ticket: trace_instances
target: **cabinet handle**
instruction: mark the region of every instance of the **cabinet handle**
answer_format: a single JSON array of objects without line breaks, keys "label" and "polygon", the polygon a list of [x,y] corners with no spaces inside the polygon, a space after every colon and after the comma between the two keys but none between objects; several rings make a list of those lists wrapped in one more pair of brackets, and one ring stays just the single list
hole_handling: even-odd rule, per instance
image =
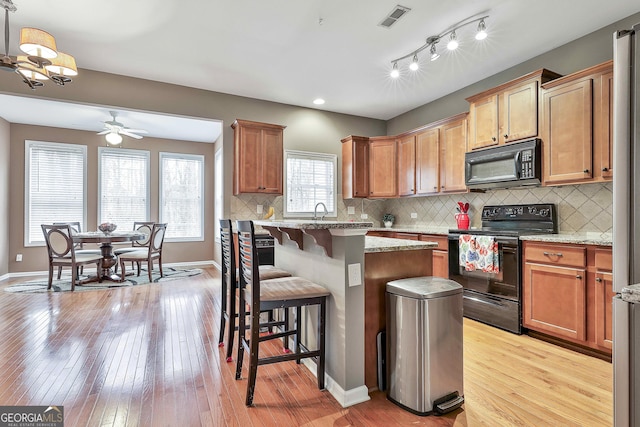
[{"label": "cabinet handle", "polygon": [[546,252],[547,251],[543,252],[543,255],[548,256],[553,256],[562,257],[563,255],[563,254],[559,252],[558,253],[554,253]]},{"label": "cabinet handle", "polygon": [[492,137],[492,141],[496,141],[496,137]]},{"label": "cabinet handle", "polygon": [[583,169],[583,173],[589,173],[589,169],[585,169],[584,171]]},{"label": "cabinet handle", "polygon": [[603,173],[604,172],[607,172],[609,169],[606,167],[602,168]]},{"label": "cabinet handle", "polygon": [[576,279],[582,279],[582,276],[580,275],[576,275]]},{"label": "cabinet handle", "polygon": [[602,282],[602,279],[598,277],[594,280],[597,282]]}]

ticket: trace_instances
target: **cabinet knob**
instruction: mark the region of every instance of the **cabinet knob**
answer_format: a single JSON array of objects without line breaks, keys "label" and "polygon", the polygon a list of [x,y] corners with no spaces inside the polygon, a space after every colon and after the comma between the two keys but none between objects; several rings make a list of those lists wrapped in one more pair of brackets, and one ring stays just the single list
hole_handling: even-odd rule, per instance
[{"label": "cabinet knob", "polygon": [[582,279],[582,276],[580,275],[576,275],[576,279]]},{"label": "cabinet knob", "polygon": [[603,173],[604,172],[606,172],[610,169],[606,167],[602,168]]},{"label": "cabinet knob", "polygon": [[506,134],[504,134],[504,138],[507,139],[508,137],[508,135]]},{"label": "cabinet knob", "polygon": [[602,279],[599,277],[598,277],[594,280],[597,282],[602,282]]},{"label": "cabinet knob", "polygon": [[496,141],[497,138],[496,137],[492,137],[492,141]]},{"label": "cabinet knob", "polygon": [[585,169],[584,168],[583,173],[589,173],[589,169]]},{"label": "cabinet knob", "polygon": [[445,188],[444,184],[442,187],[441,185],[441,189],[444,189]]},{"label": "cabinet knob", "polygon": [[436,190],[437,190],[437,186],[434,186],[433,189]]}]

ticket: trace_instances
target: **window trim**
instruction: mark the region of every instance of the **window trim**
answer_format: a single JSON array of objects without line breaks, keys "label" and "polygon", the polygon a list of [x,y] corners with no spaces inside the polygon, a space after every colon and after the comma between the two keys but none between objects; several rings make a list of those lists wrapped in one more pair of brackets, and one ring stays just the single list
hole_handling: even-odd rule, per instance
[{"label": "window trim", "polygon": [[65,143],[44,141],[25,140],[24,165],[25,163],[24,178],[24,207],[23,230],[23,241],[24,247],[45,247],[46,243],[42,235],[42,241],[29,242],[29,234],[30,200],[31,195],[30,186],[31,182],[30,177],[31,168],[30,155],[30,149],[35,146],[65,148],[69,151],[78,151],[82,153],[83,161],[83,211],[82,215],[83,221],[83,225],[87,223],[87,145]]},{"label": "window trim", "polygon": [[163,169],[162,162],[164,158],[192,160],[197,160],[202,163],[201,172],[201,177],[200,196],[201,204],[200,208],[201,222],[200,236],[196,237],[186,238],[185,237],[173,238],[165,237],[165,242],[196,242],[205,241],[205,167],[205,156],[200,154],[192,154],[169,152],[159,152],[158,185],[158,210],[159,222],[164,222],[162,216],[164,200],[163,193],[163,181],[162,177]]},{"label": "window trim", "polygon": [[219,244],[221,240],[220,232],[219,221],[224,216],[224,166],[223,148],[219,148],[215,151],[214,160],[214,241]]},{"label": "window trim", "polygon": [[98,164],[97,187],[97,205],[96,218],[97,224],[101,223],[100,214],[101,216],[102,194],[102,179],[101,181],[102,173],[102,153],[107,152],[122,152],[141,153],[140,157],[144,157],[145,159],[147,171],[146,176],[146,201],[147,199],[145,217],[144,221],[150,221],[150,208],[151,202],[150,198],[151,188],[151,183],[150,176],[151,172],[150,167],[150,151],[146,150],[133,149],[114,147],[98,147]]},{"label": "window trim", "polygon": [[335,219],[338,215],[337,196],[337,183],[338,179],[337,175],[338,171],[337,167],[338,167],[337,155],[329,153],[312,152],[296,150],[285,150],[284,155],[284,182],[283,205],[283,218],[313,218],[314,214],[313,212],[293,212],[289,213],[287,207],[288,181],[287,170],[288,172],[287,161],[290,155],[296,158],[309,158],[328,161],[331,161],[333,165],[333,203],[334,209],[324,216]]}]

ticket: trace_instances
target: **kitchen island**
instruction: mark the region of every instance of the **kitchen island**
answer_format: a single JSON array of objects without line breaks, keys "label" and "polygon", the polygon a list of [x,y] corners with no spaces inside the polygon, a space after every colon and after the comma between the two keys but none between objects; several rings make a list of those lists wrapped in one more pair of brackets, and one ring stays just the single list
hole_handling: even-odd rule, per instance
[{"label": "kitchen island", "polygon": [[[331,292],[327,312],[326,339],[326,388],[344,408],[368,400],[369,390],[377,386],[377,368],[376,335],[385,326],[384,290],[387,282],[394,279],[431,275],[431,249],[437,245],[433,242],[417,241],[364,236],[373,224],[368,222],[304,221],[255,221],[256,225],[268,231],[278,243],[275,248],[275,265],[326,287]],[[315,313],[310,310],[305,315],[305,337],[311,346],[315,344]]]}]

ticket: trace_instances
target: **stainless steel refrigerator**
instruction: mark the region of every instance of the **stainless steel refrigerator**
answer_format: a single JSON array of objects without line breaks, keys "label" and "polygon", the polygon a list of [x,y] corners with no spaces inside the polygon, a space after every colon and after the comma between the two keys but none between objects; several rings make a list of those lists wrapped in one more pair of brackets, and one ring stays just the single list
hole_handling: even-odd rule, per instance
[{"label": "stainless steel refrigerator", "polygon": [[640,302],[628,302],[628,287],[640,283],[640,97],[640,51],[639,40],[640,24],[636,24],[632,29],[614,32],[614,55],[613,134],[614,145],[613,212],[613,288],[616,293],[613,303],[613,359],[614,381],[614,427],[640,426]]}]

